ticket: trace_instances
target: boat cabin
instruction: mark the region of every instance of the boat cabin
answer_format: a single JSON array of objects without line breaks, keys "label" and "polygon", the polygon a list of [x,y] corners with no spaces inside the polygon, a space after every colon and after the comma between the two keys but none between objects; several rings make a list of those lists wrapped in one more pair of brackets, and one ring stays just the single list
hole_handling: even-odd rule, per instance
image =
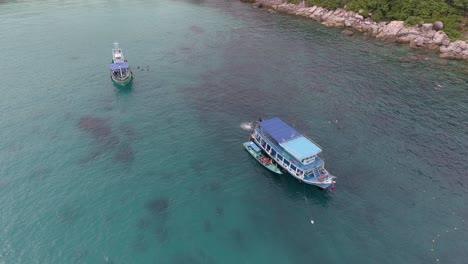
[{"label": "boat cabin", "polygon": [[119,63],[126,62],[123,55],[122,48],[121,50],[118,46],[118,43],[114,43],[114,49],[112,49],[113,57],[113,63]]},{"label": "boat cabin", "polygon": [[122,56],[121,52],[117,51],[114,53],[115,62],[121,61],[122,60]]},{"label": "boat cabin", "polygon": [[127,62],[124,62],[120,63],[116,63],[110,64],[110,66],[111,74],[117,79],[122,79],[127,78],[130,74],[130,67],[128,63]]}]

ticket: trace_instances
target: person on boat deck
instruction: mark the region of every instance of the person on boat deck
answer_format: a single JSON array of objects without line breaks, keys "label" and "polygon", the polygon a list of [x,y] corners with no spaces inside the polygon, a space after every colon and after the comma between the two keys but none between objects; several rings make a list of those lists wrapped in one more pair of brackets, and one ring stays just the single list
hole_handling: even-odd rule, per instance
[{"label": "person on boat deck", "polygon": [[268,165],[272,164],[272,160],[266,157],[262,157],[260,161],[263,163],[261,164]]}]

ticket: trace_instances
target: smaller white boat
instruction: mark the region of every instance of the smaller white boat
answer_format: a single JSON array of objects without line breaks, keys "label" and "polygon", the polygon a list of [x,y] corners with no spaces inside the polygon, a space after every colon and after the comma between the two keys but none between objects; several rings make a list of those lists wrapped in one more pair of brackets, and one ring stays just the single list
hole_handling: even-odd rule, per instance
[{"label": "smaller white boat", "polygon": [[131,70],[129,64],[123,55],[122,49],[120,49],[117,42],[115,42],[114,45],[114,49],[112,49],[112,62],[110,65],[110,72],[111,78],[114,82],[115,83],[122,86],[125,86],[130,83],[133,77],[132,71]]}]

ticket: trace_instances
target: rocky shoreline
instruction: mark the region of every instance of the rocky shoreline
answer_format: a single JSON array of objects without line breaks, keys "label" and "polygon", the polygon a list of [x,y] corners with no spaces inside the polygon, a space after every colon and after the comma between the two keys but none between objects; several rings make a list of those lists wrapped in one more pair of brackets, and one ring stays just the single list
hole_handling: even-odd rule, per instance
[{"label": "rocky shoreline", "polygon": [[333,27],[344,27],[343,34],[352,35],[354,30],[387,42],[406,43],[415,48],[424,48],[439,51],[441,58],[464,60],[468,61],[468,42],[461,40],[451,42],[446,33],[442,31],[443,26],[442,22],[429,23],[410,27],[405,27],[404,21],[376,22],[369,18],[365,18],[358,13],[339,8],[335,10],[329,10],[318,6],[306,7],[304,2],[297,4],[286,3],[282,0],[250,0],[256,8],[269,7],[269,12],[282,12],[310,18],[326,26]]}]

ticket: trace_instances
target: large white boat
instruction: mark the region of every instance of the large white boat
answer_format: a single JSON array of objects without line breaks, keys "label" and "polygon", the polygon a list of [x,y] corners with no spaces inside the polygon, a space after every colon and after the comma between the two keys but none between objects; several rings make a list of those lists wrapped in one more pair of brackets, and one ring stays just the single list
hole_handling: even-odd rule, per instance
[{"label": "large white boat", "polygon": [[322,151],[321,147],[310,139],[298,132],[278,118],[273,118],[268,120],[257,122],[250,139],[281,167],[290,174],[304,183],[317,186],[322,189],[326,189],[334,186],[336,177],[330,174],[324,167],[325,163],[319,156]]}]

